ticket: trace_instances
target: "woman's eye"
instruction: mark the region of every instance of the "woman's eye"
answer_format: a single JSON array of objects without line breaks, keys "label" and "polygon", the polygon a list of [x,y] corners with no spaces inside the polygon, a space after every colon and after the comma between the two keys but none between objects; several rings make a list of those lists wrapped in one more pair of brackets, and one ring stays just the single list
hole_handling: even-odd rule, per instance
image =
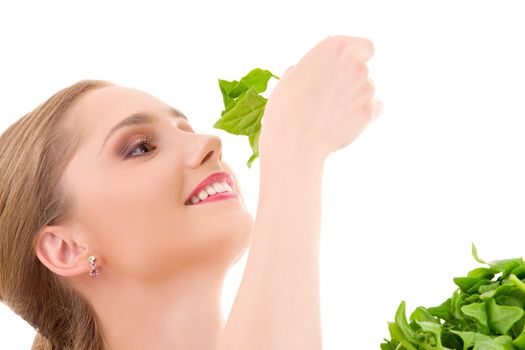
[{"label": "woman's eye", "polygon": [[150,141],[151,141],[149,137],[143,137],[137,144],[132,147],[130,151],[126,153],[126,158],[131,158],[141,156],[149,152],[153,149],[154,149],[151,145]]}]

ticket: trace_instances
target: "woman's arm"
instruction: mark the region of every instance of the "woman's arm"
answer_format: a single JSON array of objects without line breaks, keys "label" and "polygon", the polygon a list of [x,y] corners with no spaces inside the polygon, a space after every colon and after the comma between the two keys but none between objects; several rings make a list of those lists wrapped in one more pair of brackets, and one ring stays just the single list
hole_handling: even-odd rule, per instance
[{"label": "woman's arm", "polygon": [[322,348],[320,313],[319,274],[319,251],[321,212],[321,190],[324,159],[310,154],[287,156],[274,154],[267,159],[261,158],[261,175],[260,194],[251,247],[241,284],[219,343],[218,350],[291,350],[295,349],[308,350],[318,350]]},{"label": "woman's arm", "polygon": [[261,173],[260,195],[251,248],[242,281],[220,341],[219,350],[318,350],[322,348],[319,284],[319,255],[321,212],[321,190],[324,162],[329,154],[350,144],[364,129],[380,110],[381,103],[374,99],[374,87],[368,76],[368,69],[365,62],[373,56],[373,44],[367,39],[344,36],[335,36],[324,39],[312,49],[294,66],[287,70],[273,90],[265,107],[259,142]]}]

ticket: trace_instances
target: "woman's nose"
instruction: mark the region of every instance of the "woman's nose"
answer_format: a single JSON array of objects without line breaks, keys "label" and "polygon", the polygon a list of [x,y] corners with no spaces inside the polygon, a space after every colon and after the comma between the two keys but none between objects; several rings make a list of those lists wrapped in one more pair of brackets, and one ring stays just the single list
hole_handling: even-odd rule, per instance
[{"label": "woman's nose", "polygon": [[212,162],[218,165],[222,158],[222,142],[219,136],[213,135],[198,135],[197,139],[192,141],[194,145],[193,151],[189,153],[187,165],[190,167],[197,167],[202,165],[208,162]]}]

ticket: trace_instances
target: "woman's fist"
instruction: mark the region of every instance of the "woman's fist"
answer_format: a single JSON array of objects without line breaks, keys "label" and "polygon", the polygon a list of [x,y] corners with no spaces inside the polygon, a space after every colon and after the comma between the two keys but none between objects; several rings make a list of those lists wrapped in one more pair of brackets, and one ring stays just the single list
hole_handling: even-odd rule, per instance
[{"label": "woman's fist", "polygon": [[373,45],[368,39],[346,36],[332,36],[323,40],[314,47],[296,64],[287,69],[271,93],[265,108],[259,141],[259,150],[261,160],[274,152],[291,152],[292,156],[314,154],[325,157],[332,152],[349,145],[382,110],[382,103],[374,98],[374,84],[368,76],[369,72],[365,62],[373,56],[374,50]]}]

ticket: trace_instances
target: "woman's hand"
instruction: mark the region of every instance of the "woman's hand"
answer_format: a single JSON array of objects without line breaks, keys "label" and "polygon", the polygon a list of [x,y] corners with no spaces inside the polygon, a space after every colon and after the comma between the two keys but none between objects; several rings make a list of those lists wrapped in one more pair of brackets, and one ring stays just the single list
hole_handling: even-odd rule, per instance
[{"label": "woman's hand", "polygon": [[365,62],[373,56],[373,45],[368,39],[346,36],[332,36],[323,40],[314,47],[295,65],[289,67],[273,90],[266,104],[259,141],[259,151],[262,162],[268,155],[286,153],[292,157],[317,155],[323,159],[329,154],[348,145],[363,131],[367,124],[378,116],[382,110],[382,103],[374,98],[375,89],[372,82],[368,77],[369,72]]}]

